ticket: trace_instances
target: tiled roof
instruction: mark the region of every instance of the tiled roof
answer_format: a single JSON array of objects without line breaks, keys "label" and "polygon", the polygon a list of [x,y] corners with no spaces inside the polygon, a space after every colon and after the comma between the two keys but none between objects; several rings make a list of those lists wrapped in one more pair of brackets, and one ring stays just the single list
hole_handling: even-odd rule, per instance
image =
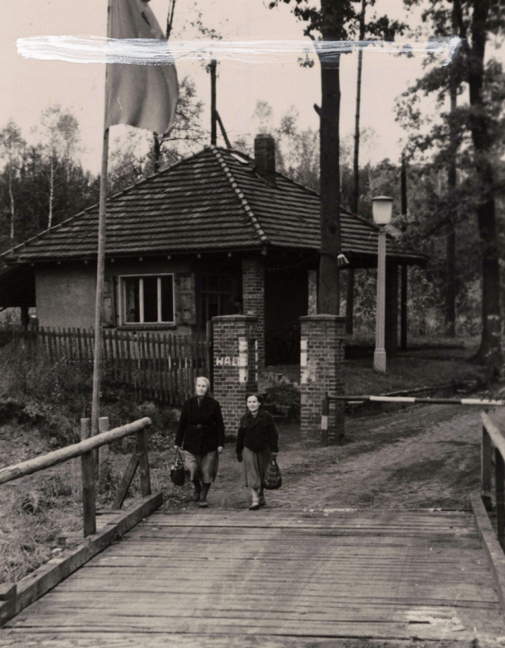
[{"label": "tiled roof", "polygon": [[[266,246],[319,250],[319,195],[277,173],[275,186],[271,185],[256,173],[253,159],[234,151],[209,146],[199,153],[176,164],[112,197],[107,204],[106,256],[151,255],[201,251],[261,249]],[[18,263],[87,258],[97,255],[98,210],[95,206],[5,253],[4,261]],[[343,211],[341,215],[342,249],[344,253],[375,256],[377,248],[377,228],[371,223]],[[392,240],[388,240],[388,253],[414,263],[422,261],[424,257],[408,251],[396,249]]]}]

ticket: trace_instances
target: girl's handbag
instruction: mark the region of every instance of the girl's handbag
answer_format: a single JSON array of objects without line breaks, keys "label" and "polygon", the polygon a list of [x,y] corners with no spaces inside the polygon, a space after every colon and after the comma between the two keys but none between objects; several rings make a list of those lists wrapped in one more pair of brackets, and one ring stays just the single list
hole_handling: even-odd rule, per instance
[{"label": "girl's handbag", "polygon": [[173,484],[179,486],[183,486],[185,482],[185,472],[184,463],[179,449],[177,449],[175,455],[174,462],[171,466],[170,471],[170,477]]},{"label": "girl's handbag", "polygon": [[264,488],[270,490],[274,490],[280,488],[282,484],[282,477],[280,469],[277,463],[275,458],[272,459],[266,471],[264,482]]}]

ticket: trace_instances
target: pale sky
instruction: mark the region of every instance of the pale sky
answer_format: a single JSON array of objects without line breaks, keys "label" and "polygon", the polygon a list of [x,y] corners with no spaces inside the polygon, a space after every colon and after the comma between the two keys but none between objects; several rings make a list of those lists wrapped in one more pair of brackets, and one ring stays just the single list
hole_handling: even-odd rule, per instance
[{"label": "pale sky", "polygon": [[[85,167],[98,172],[101,152],[101,134],[103,126],[104,66],[100,64],[83,64],[25,59],[16,53],[17,37],[44,35],[86,35],[105,36],[107,0],[18,0],[4,5],[0,33],[0,54],[2,62],[2,98],[0,102],[0,129],[12,118],[20,126],[24,137],[30,139],[30,128],[38,123],[41,111],[53,102],[73,111],[80,124],[83,144],[87,152],[83,160]],[[217,107],[231,139],[255,132],[252,115],[258,100],[268,101],[274,109],[274,125],[293,105],[300,112],[300,127],[318,127],[318,119],[312,105],[320,102],[320,73],[318,63],[310,69],[300,67],[294,55],[292,63],[280,63],[274,59],[250,64],[225,61],[218,66]],[[374,162],[386,157],[398,161],[402,131],[394,120],[394,101],[422,71],[422,58],[406,59],[367,50],[364,55],[361,126],[376,131],[375,146],[368,154]],[[267,0],[198,0],[204,24],[218,29],[225,40],[303,39],[303,24],[297,21],[282,2],[277,9],[267,10]],[[341,73],[342,97],[341,138],[353,132],[357,54],[342,56]],[[188,24],[195,16],[195,0],[177,0],[173,36],[182,39],[202,38]],[[206,127],[209,121],[210,85],[208,76],[199,63],[179,62],[177,67],[180,78],[190,74],[195,80],[200,97],[206,104],[204,118]],[[378,8],[392,17],[402,16],[402,0],[378,0]],[[161,25],[165,25],[169,0],[151,0],[151,6]],[[116,137],[122,127],[113,127],[111,137]]]}]

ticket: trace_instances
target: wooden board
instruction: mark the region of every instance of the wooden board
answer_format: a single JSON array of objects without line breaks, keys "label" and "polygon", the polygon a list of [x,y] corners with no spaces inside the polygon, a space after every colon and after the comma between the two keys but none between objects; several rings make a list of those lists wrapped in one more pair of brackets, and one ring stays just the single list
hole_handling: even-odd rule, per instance
[{"label": "wooden board", "polygon": [[[471,514],[435,511],[339,511],[329,515],[271,511],[202,511],[174,514],[155,513],[10,622],[0,632],[0,645],[15,645],[14,641],[40,643],[51,636],[51,646],[91,645],[89,636],[100,637],[98,645],[191,646],[202,648],[231,648],[237,646],[294,647],[328,645],[331,639],[372,637],[384,640],[472,641],[493,642],[505,633],[497,591]],[[136,644],[125,637],[139,637]]]}]

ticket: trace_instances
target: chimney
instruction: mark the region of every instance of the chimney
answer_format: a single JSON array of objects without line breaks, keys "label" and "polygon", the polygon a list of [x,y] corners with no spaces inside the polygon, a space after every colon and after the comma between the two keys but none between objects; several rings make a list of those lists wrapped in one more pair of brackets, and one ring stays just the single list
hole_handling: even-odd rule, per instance
[{"label": "chimney", "polygon": [[254,146],[255,164],[257,173],[267,181],[270,185],[275,185],[275,143],[273,137],[267,134],[259,134],[255,137]]}]

